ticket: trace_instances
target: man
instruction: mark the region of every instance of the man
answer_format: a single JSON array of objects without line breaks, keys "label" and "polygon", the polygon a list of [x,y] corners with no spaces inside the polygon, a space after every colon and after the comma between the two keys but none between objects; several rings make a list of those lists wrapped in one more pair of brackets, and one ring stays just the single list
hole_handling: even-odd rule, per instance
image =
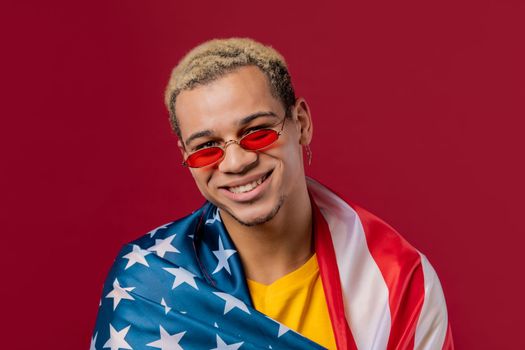
[{"label": "man", "polygon": [[360,207],[348,204],[320,184],[304,176],[303,147],[311,157],[308,146],[312,137],[312,120],[306,100],[295,96],[285,61],[276,51],[250,39],[234,39],[208,41],[189,52],[174,69],[166,91],[166,103],[184,161],[207,203],[189,216],[158,228],[123,248],[108,276],[91,345],[92,349],[358,349],[453,349],[443,294],[436,274],[426,259],[389,226]]}]

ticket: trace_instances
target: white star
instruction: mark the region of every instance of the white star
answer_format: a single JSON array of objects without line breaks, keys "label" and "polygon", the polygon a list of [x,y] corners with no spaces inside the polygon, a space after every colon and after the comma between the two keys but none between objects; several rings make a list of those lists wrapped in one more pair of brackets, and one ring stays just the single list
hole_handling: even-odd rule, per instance
[{"label": "white star", "polygon": [[210,350],[236,350],[240,348],[244,342],[241,342],[233,344],[228,345],[220,338],[218,334],[216,335],[217,347]]},{"label": "white star", "polygon": [[92,337],[90,345],[90,349],[88,350],[96,350],[96,347],[95,346],[98,334],[98,333],[99,332],[95,333],[94,337]]},{"label": "white star", "polygon": [[168,306],[163,297],[161,300],[161,305],[164,306],[165,310],[165,314],[167,315],[171,309],[172,308]]},{"label": "white star", "polygon": [[182,332],[171,335],[160,325],[160,339],[150,343],[146,344],[147,346],[159,348],[162,350],[184,350],[179,344],[179,342],[186,332]]},{"label": "white star", "polygon": [[268,316],[265,316],[269,319],[279,324],[278,337],[278,338],[285,334],[286,332],[290,331],[290,328],[289,328],[283,324],[273,319]]},{"label": "white star", "polygon": [[291,329],[286,326],[280,323],[279,324],[278,338],[285,334],[286,333]]},{"label": "white star", "polygon": [[183,283],[186,283],[194,288],[198,290],[195,280],[196,275],[193,274],[187,270],[181,267],[177,268],[165,268],[163,269],[175,276],[174,282],[172,288],[173,289],[174,289]]},{"label": "white star", "polygon": [[113,304],[114,311],[122,299],[133,300],[135,299],[127,292],[133,291],[136,287],[121,287],[117,278],[113,283],[113,290],[105,296],[107,297],[105,298],[112,298],[114,299]]},{"label": "white star", "polygon": [[158,256],[162,257],[163,258],[167,251],[168,252],[180,253],[178,249],[174,247],[171,243],[175,237],[177,235],[175,234],[173,235],[168,237],[164,239],[156,239],[155,241],[155,245],[154,245],[146,250],[151,251],[156,251]]},{"label": "white star", "polygon": [[249,314],[251,314],[250,313],[245,303],[240,300],[232,295],[226,293],[218,292],[212,292],[216,295],[227,302],[225,304],[224,314],[226,314],[235,307]]},{"label": "white star", "polygon": [[148,234],[150,235],[151,239],[159,230],[168,228],[168,226],[167,225],[163,225],[159,227],[158,227],[153,230],[151,230]]},{"label": "white star", "polygon": [[232,249],[224,249],[223,244],[220,237],[218,242],[219,246],[219,250],[213,251],[213,254],[217,257],[218,261],[218,262],[217,266],[212,274],[214,274],[220,271],[224,268],[229,274],[231,274],[230,267],[228,261],[229,257],[236,253],[236,250]]},{"label": "white star", "polygon": [[219,209],[218,207],[214,214],[212,219],[209,219],[204,223],[207,224],[207,225],[215,223],[215,221],[217,221],[222,222],[219,213]]},{"label": "white star", "polygon": [[110,323],[110,337],[106,343],[104,344],[103,348],[109,348],[112,350],[125,349],[132,350],[132,347],[126,342],[125,337],[129,331],[131,324],[121,330],[117,331]]},{"label": "white star", "polygon": [[128,262],[125,268],[125,270],[137,263],[141,264],[148,267],[150,266],[144,257],[152,253],[150,252],[142,249],[137,245],[133,244],[133,250],[124,256],[123,257],[124,259],[128,259]]}]

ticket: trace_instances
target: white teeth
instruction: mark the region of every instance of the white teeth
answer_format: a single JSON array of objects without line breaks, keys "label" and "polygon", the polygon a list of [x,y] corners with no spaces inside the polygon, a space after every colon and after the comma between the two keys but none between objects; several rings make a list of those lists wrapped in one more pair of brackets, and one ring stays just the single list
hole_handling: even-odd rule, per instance
[{"label": "white teeth", "polygon": [[265,175],[257,180],[247,184],[239,186],[233,187],[228,188],[229,191],[233,193],[242,193],[247,192],[252,190],[262,183],[264,181],[265,177]]}]

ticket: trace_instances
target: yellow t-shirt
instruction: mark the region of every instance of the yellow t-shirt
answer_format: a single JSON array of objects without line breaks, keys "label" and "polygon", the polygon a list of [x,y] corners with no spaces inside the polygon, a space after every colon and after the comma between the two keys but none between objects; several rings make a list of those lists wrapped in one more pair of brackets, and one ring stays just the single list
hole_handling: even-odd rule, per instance
[{"label": "yellow t-shirt", "polygon": [[251,280],[247,280],[254,307],[259,311],[283,324],[319,344],[329,349],[336,349],[336,345],[328,310],[316,255],[314,254],[304,265],[286,275],[269,285],[265,285]]}]

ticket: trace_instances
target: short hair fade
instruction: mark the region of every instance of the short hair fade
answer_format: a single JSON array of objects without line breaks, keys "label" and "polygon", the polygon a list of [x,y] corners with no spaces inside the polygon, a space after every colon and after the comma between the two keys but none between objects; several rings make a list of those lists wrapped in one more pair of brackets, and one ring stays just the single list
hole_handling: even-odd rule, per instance
[{"label": "short hair fade", "polygon": [[175,102],[179,93],[185,90],[190,90],[200,85],[207,84],[240,67],[253,65],[257,67],[267,76],[272,95],[282,102],[287,116],[296,99],[287,65],[283,57],[274,49],[248,38],[231,38],[227,39],[214,39],[203,43],[194,48],[184,56],[173,70],[165,91],[165,103],[168,110],[171,127],[181,139],[181,134],[175,111]]}]

